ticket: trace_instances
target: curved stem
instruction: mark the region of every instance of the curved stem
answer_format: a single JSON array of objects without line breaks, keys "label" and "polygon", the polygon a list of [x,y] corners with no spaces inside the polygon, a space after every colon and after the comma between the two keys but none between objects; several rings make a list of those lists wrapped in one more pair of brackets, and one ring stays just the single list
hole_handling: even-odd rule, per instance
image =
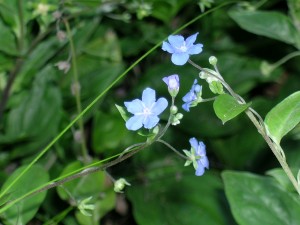
[{"label": "curved stem", "polygon": [[273,69],[277,68],[278,67],[286,62],[291,59],[297,56],[300,56],[300,51],[296,51],[294,52],[293,52],[287,55],[281,59],[276,62],[272,64],[271,65]]},{"label": "curved stem", "polygon": [[192,61],[192,60],[189,59],[188,62],[193,66],[199,70],[204,72],[215,78],[219,80],[231,95],[237,99],[240,103],[245,104],[245,100],[240,96],[233,91],[231,87],[227,84],[220,74],[218,75],[220,76],[217,76],[214,74],[206,70]]},{"label": "curved stem", "polygon": [[188,160],[190,159],[188,158],[184,155],[179,152],[173,147],[168,143],[161,139],[157,139],[156,141],[161,143],[165,145],[178,155],[182,158]]},{"label": "curved stem", "polygon": [[251,111],[249,110],[247,110],[245,111],[250,120],[252,121],[255,126],[260,132],[262,136],[267,143],[273,153],[283,169],[291,182],[298,193],[300,196],[300,188],[298,184],[296,179],[290,169],[286,161],[281,155],[281,154],[278,152],[283,151],[280,146],[277,146],[270,138],[266,133]]}]

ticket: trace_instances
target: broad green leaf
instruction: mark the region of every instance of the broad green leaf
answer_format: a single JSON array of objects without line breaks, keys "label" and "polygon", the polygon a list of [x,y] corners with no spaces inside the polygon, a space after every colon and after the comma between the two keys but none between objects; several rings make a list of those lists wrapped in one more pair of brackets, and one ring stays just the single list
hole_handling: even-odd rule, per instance
[{"label": "broad green leaf", "polygon": [[[18,225],[27,224],[35,215],[44,199],[46,195],[46,190],[33,196],[26,198],[22,200],[5,211],[4,211],[2,215],[4,219],[4,224],[9,225]],[[49,175],[41,165],[35,165],[20,178],[12,187],[10,191],[10,199],[14,199],[20,197],[38,187],[41,186],[49,181]],[[27,166],[23,166],[18,169],[7,179],[2,188],[2,190],[6,188]]]},{"label": "broad green leaf", "polygon": [[[274,177],[281,186],[286,190],[291,192],[295,191],[295,189],[293,185],[286,174],[282,168],[275,168],[266,172],[267,175]],[[297,169],[292,169],[293,174],[296,175],[297,173]]]},{"label": "broad green leaf", "polygon": [[213,107],[216,114],[218,118],[222,120],[223,124],[230,120],[234,118],[244,111],[249,107],[251,103],[245,104],[239,104],[236,100],[236,99],[231,96],[227,94],[221,94],[223,95],[219,95],[214,102]]},{"label": "broad green leaf", "polygon": [[192,167],[187,168],[182,165],[177,165],[173,162],[167,166],[165,165],[158,169],[158,162],[156,160],[155,169],[149,169],[146,179],[148,183],[136,183],[125,190],[133,206],[133,211],[135,219],[139,225],[159,225],[163,224],[174,225],[182,224],[195,225],[213,225],[232,224],[230,213],[226,213],[225,206],[222,206],[222,200],[220,193],[222,186],[219,177],[207,171],[202,177],[195,177]]},{"label": "broad green leaf", "polygon": [[265,120],[265,124],[267,127],[269,134],[274,141],[278,144],[279,144],[282,138],[297,125],[300,121],[300,91],[299,91],[292,94],[286,98],[274,107],[266,116]]},{"label": "broad green leaf", "polygon": [[286,1],[288,2],[289,11],[291,15],[295,26],[298,30],[299,32],[300,30],[300,5],[299,0],[290,0]]},{"label": "broad green leaf", "polygon": [[39,141],[46,140],[53,136],[57,132],[59,124],[61,117],[61,109],[62,105],[60,92],[57,87],[51,84],[55,76],[53,67],[47,67],[39,73],[38,73],[30,91],[27,95],[24,96],[22,101],[18,105],[14,105],[8,116],[7,123],[7,136],[18,139],[18,138],[23,137],[39,139]]},{"label": "broad green leaf", "polygon": [[4,25],[4,24],[0,19],[0,51],[1,51],[7,54],[12,55],[16,55],[18,54],[16,46],[16,39],[12,32],[8,27]]},{"label": "broad green leaf", "polygon": [[256,11],[238,10],[232,10],[228,13],[234,21],[241,27],[249,32],[259,35],[265,36],[274,39],[290,44],[300,47],[300,35],[292,23],[289,17],[281,13],[277,12]]},{"label": "broad green leaf", "polygon": [[225,186],[225,192],[230,205],[231,210],[236,220],[239,225],[267,224],[278,225],[297,225],[300,220],[300,205],[299,196],[285,191],[280,187],[274,179],[267,177],[258,176],[250,173],[225,171],[222,175]]}]

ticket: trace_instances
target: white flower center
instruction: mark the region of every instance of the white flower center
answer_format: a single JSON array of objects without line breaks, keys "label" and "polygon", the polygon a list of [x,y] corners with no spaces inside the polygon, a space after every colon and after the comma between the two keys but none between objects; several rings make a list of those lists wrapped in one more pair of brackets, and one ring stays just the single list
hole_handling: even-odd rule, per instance
[{"label": "white flower center", "polygon": [[152,114],[151,109],[150,109],[146,107],[143,109],[143,115],[151,115]]},{"label": "white flower center", "polygon": [[187,47],[185,41],[182,46],[180,48],[179,47],[180,51],[185,52],[187,51]]}]

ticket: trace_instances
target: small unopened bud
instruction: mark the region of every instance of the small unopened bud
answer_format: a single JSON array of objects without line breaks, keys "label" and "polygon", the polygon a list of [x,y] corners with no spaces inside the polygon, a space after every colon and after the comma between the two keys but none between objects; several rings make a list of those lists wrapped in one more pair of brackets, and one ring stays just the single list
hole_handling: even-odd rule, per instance
[{"label": "small unopened bud", "polygon": [[178,110],[177,106],[173,105],[174,106],[171,106],[170,110],[171,114],[175,114],[179,111]]},{"label": "small unopened bud", "polygon": [[214,66],[216,66],[217,62],[217,58],[215,56],[211,56],[210,58],[209,56],[209,63]]},{"label": "small unopened bud", "polygon": [[117,180],[114,184],[114,191],[118,193],[123,193],[123,189],[125,188],[125,184],[126,185],[130,186],[131,184],[127,182],[124,178],[121,178]]},{"label": "small unopened bud", "polygon": [[61,42],[65,41],[67,37],[66,32],[59,30],[58,30],[56,34],[58,40]]},{"label": "small unopened bud", "polygon": [[76,82],[73,82],[71,85],[71,92],[73,96],[78,95],[76,94],[80,93],[80,89],[81,89],[80,83]]},{"label": "small unopened bud", "polygon": [[66,74],[69,70],[70,69],[70,65],[69,61],[60,61],[55,64],[55,65],[58,69],[62,71]]},{"label": "small unopened bud", "polygon": [[52,17],[56,20],[60,19],[62,16],[62,12],[58,11],[56,11],[52,13]]},{"label": "small unopened bud", "polygon": [[177,113],[175,117],[179,120],[183,118],[183,114],[182,113],[178,113],[178,115]]},{"label": "small unopened bud", "polygon": [[80,143],[82,143],[82,137],[83,139],[82,134],[83,133],[79,130],[76,130],[73,135],[73,137],[75,141],[75,142]]}]

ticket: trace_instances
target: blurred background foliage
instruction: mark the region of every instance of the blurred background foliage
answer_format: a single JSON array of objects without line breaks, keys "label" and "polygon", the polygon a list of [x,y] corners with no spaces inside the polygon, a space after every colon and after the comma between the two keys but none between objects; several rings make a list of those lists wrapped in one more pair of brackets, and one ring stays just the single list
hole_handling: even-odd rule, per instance
[{"label": "blurred background foliage", "polygon": [[[57,134],[69,124],[80,111],[115,81],[124,70],[156,44],[164,39],[180,26],[208,10],[225,3],[229,3],[206,15],[183,30],[181,34],[186,36],[199,32],[198,41],[204,45],[203,53],[192,58],[203,67],[209,67],[208,57],[214,55],[218,58],[219,70],[236,92],[244,97],[264,117],[268,111],[288,95],[298,90],[300,86],[300,69],[299,58],[293,58],[273,69],[272,64],[290,53],[300,51],[300,6],[298,0],[240,1],[231,2],[223,0],[11,0],[0,0],[0,181],[4,188]],[[300,202],[271,152],[249,120],[242,115],[224,125],[214,114],[211,103],[203,103],[185,115],[180,125],[170,128],[164,138],[179,150],[189,148],[188,138],[194,137],[205,142],[210,163],[210,170],[201,177],[196,177],[192,168],[184,168],[182,160],[163,146],[156,144],[144,150],[134,157],[108,169],[108,173],[100,172],[69,182],[59,187],[26,199],[12,207],[0,216],[3,224],[65,224],[70,225],[121,224],[140,225],[183,224],[187,225],[216,224],[297,224],[300,219]],[[91,163],[119,153],[131,144],[143,141],[136,133],[126,130],[125,124],[114,105],[140,97],[143,89],[150,87],[157,91],[157,96],[168,96],[167,89],[161,78],[175,73],[179,74],[181,85],[177,105],[182,105],[181,98],[189,89],[198,72],[190,66],[175,67],[170,61],[170,57],[158,48],[136,66],[104,95],[82,118],[84,134],[80,133],[80,124],[76,123],[16,185],[8,196],[9,200],[15,199],[30,190],[59,176],[80,168],[86,163],[81,148],[86,145]],[[300,167],[300,129],[299,125],[281,142],[290,166],[296,168]],[[125,177],[131,184],[122,195],[114,193],[110,176],[116,178]],[[89,196],[96,209],[89,216],[80,213],[77,206]],[[211,97],[206,83],[202,82],[204,97]],[[76,94],[80,93],[81,107],[76,102]],[[73,56],[69,37],[71,37],[75,52]],[[66,20],[70,27],[70,34],[66,30]],[[166,123],[167,115],[163,114],[162,121]],[[73,76],[76,68],[78,77]]]}]

